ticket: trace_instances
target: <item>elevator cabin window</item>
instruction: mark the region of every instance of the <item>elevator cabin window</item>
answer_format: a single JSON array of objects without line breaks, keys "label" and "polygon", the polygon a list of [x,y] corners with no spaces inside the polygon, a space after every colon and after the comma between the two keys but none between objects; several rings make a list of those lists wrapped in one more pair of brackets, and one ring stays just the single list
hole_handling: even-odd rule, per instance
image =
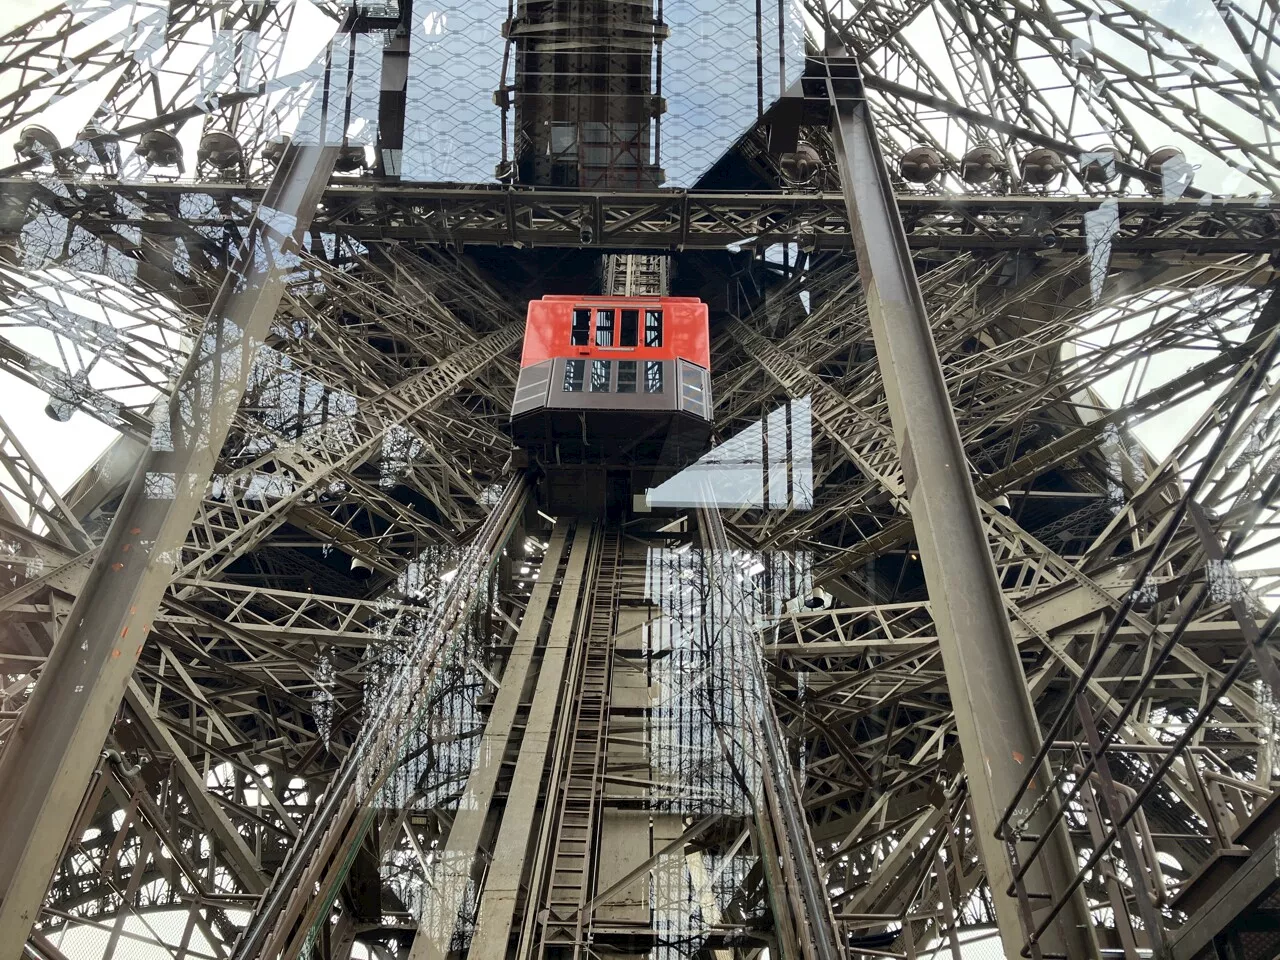
[{"label": "elevator cabin window", "polygon": [[571,346],[589,346],[590,310],[586,309],[574,309],[571,336]]},{"label": "elevator cabin window", "polygon": [[603,347],[612,347],[614,343],[614,311],[610,309],[598,309],[596,313],[596,328],[595,345]]},{"label": "elevator cabin window", "polygon": [[645,310],[645,347],[662,347],[662,310]]},{"label": "elevator cabin window", "polygon": [[637,362],[633,360],[624,360],[618,362],[618,372],[617,393],[635,393],[637,380]]},{"label": "elevator cabin window", "polygon": [[663,392],[663,365],[661,361],[645,361],[645,392],[655,394]]},{"label": "elevator cabin window", "polygon": [[591,392],[608,392],[610,383],[612,361],[604,360],[593,360],[592,365],[592,372],[590,386]]},{"label": "elevator cabin window", "polygon": [[620,313],[619,346],[625,348],[638,346],[639,311],[634,309],[623,309]]},{"label": "elevator cabin window", "polygon": [[585,360],[575,360],[566,360],[563,392],[582,392],[585,368]]}]

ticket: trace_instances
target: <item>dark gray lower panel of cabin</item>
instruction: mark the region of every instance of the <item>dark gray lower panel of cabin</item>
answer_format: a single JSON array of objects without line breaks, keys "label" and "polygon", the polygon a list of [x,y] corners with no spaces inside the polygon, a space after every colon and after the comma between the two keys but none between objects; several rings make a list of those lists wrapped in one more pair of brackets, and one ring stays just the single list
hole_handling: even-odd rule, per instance
[{"label": "dark gray lower panel of cabin", "polygon": [[705,452],[711,429],[709,377],[703,368],[685,361],[662,361],[662,392],[646,392],[642,374],[635,393],[617,393],[617,362],[613,364],[607,390],[590,390],[590,358],[581,390],[565,390],[567,359],[555,359],[521,369],[512,410],[512,438],[531,462],[551,466],[571,464],[656,465],[679,469]]}]

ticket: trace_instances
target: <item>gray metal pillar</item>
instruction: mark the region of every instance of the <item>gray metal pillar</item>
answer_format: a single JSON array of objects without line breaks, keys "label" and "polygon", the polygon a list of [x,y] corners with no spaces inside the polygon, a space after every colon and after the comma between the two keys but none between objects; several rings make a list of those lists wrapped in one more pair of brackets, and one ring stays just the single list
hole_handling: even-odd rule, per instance
[{"label": "gray metal pillar", "polygon": [[[1013,875],[1006,851],[994,831],[1040,745],[1038,727],[979,514],[978,505],[886,165],[879,148],[856,61],[847,57],[823,58],[825,93],[833,108],[831,128],[857,259],[922,561],[966,769],[982,859],[985,864],[1006,956],[1018,957],[1025,945],[1019,903],[1009,890]],[[1078,893],[1040,944],[1045,954],[1081,960],[1099,955],[1085,898]],[[1028,880],[1028,894],[1060,897],[1078,870],[1066,828],[1059,827]],[[1031,789],[1027,803],[1037,800],[1038,788]],[[1050,901],[1035,898],[1031,909]]]},{"label": "gray metal pillar", "polygon": [[0,764],[0,958],[19,958],[64,848],[68,832],[165,590],[241,398],[256,348],[263,340],[276,311],[293,257],[286,242],[307,230],[336,158],[337,147],[304,147],[288,152],[268,189],[235,268],[223,285],[169,403],[171,439],[145,452],[84,586]]}]

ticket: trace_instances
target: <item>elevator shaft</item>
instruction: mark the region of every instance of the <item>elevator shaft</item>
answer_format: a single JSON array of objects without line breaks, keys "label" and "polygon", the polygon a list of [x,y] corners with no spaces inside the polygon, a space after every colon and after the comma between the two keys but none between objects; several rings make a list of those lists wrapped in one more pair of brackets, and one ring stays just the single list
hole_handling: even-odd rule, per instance
[{"label": "elevator shaft", "polygon": [[725,571],[741,570],[718,525],[699,523],[721,534],[696,545],[684,527],[672,534],[631,534],[622,521],[560,518],[547,536],[542,562],[498,682],[474,765],[438,854],[409,960],[505,957],[552,960],[608,955],[664,960],[696,954],[722,960],[754,956],[765,946],[777,957],[819,960],[839,955],[823,887],[779,728],[770,708],[758,653],[752,617],[733,603],[739,588],[728,588]]}]

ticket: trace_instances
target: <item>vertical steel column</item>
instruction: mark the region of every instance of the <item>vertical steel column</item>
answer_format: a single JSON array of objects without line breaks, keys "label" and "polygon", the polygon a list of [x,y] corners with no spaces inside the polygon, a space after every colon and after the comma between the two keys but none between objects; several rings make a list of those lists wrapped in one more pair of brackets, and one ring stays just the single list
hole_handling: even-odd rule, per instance
[{"label": "vertical steel column", "polygon": [[240,260],[221,288],[169,404],[171,448],[145,451],[90,573],[12,739],[0,761],[0,958],[19,958],[61,854],[78,807],[241,399],[255,351],[266,335],[295,257],[285,246],[307,230],[336,158],[337,147],[304,147],[288,152],[266,194],[240,252]]},{"label": "vertical steel column", "polygon": [[[857,63],[852,57],[835,56],[817,60],[832,109],[831,128],[853,240],[887,398],[967,773],[982,858],[987,872],[1006,956],[1018,957],[1025,945],[1018,901],[1011,895],[1012,873],[1008,857],[996,832],[1000,817],[1040,745],[1038,728],[981,521],[974,489],[885,162],[880,151]],[[1080,893],[1040,942],[1043,953],[1081,960],[1099,955],[1086,902]],[[1029,880],[1029,893],[1057,897],[1067,890],[1078,869],[1065,827],[1053,828],[1054,834],[1041,859],[1043,865]],[[1038,791],[1033,789],[1026,800],[1036,801]]]}]

